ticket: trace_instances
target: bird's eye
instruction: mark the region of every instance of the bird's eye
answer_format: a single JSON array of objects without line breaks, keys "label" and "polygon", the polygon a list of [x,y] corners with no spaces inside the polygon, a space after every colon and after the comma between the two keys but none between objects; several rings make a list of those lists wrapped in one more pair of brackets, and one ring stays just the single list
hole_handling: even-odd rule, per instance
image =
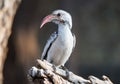
[{"label": "bird's eye", "polygon": [[59,17],[62,15],[59,13],[56,15]]}]

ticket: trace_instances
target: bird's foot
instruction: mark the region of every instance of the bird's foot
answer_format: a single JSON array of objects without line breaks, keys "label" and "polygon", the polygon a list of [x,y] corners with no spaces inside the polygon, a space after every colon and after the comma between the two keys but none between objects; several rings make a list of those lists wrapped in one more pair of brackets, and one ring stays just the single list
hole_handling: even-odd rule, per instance
[{"label": "bird's foot", "polygon": [[56,72],[56,67],[53,63],[53,67],[52,65],[54,71]]},{"label": "bird's foot", "polygon": [[61,65],[59,68],[63,69],[66,73],[66,77],[68,80],[70,76],[69,72],[70,72],[65,66]]},{"label": "bird's foot", "polygon": [[64,70],[66,71],[66,77],[68,80],[70,76],[69,71],[68,69]]},{"label": "bird's foot", "polygon": [[62,64],[59,68],[64,70],[68,69],[64,66]]},{"label": "bird's foot", "polygon": [[62,66],[56,67],[55,65],[51,66],[53,67],[55,74],[57,69],[55,68],[63,69],[65,71],[66,75],[66,79],[69,79],[70,77],[70,73],[68,72],[70,72],[66,67],[61,65]]}]

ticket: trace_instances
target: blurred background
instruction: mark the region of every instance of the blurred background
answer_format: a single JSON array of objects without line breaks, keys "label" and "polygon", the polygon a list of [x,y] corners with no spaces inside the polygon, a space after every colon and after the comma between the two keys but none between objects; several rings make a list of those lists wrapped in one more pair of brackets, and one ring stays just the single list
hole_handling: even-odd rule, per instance
[{"label": "blurred background", "polygon": [[72,30],[75,34],[77,39],[77,43],[75,49],[66,65],[68,69],[76,74],[81,76],[87,79],[89,75],[93,75],[100,78],[103,76],[101,75],[106,75],[116,84],[120,83],[120,0],[22,0],[22,2],[18,9],[13,23],[12,34],[9,40],[8,46],[9,48],[8,56],[7,57],[4,68],[4,84],[29,84],[29,81],[27,79],[28,70],[33,66],[35,65],[36,59],[40,58],[42,52],[45,44],[47,40],[49,37],[49,35],[57,29],[56,25],[52,23],[46,24],[43,29],[40,30],[39,27],[42,20],[45,16],[49,14],[53,11],[57,9],[62,9],[67,11],[72,15],[73,21],[73,28]]}]

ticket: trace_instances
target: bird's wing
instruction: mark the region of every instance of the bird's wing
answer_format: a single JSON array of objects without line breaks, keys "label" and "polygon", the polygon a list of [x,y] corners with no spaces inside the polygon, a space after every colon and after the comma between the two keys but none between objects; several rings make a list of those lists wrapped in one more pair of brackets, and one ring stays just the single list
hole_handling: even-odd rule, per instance
[{"label": "bird's wing", "polygon": [[56,39],[58,37],[58,33],[57,32],[53,32],[55,33],[52,33],[49,39],[48,39],[43,51],[41,58],[41,60],[46,59],[47,58],[47,54],[52,44]]},{"label": "bird's wing", "polygon": [[76,38],[74,32],[73,35],[73,49],[71,50],[74,50],[76,43]]}]

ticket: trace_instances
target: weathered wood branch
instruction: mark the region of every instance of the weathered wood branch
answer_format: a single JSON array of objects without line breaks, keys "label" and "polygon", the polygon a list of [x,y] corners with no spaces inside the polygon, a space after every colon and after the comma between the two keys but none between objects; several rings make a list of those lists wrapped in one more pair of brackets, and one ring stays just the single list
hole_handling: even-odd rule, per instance
[{"label": "weathered wood branch", "polygon": [[62,69],[62,68],[55,67],[55,66],[51,64],[44,60],[45,61],[37,60],[37,64],[35,68],[35,66],[30,69],[29,72],[28,78],[33,82],[35,83],[33,84],[113,84],[108,77],[104,76],[103,75],[103,79],[99,79],[99,78],[93,76],[89,76],[88,79],[83,79],[85,78],[76,75],[70,71]]},{"label": "weathered wood branch", "polygon": [[4,63],[8,49],[7,47],[8,39],[11,33],[11,27],[13,22],[14,16],[21,0],[0,0],[0,84],[2,84],[3,78],[3,73],[2,75]]}]

